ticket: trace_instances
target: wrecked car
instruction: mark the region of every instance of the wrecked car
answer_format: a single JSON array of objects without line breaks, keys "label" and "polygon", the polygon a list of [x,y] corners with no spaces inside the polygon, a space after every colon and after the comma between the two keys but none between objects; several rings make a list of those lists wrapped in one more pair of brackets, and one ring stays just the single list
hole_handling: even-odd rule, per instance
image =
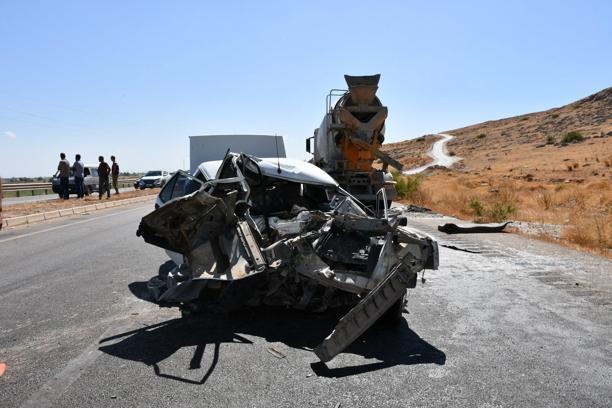
[{"label": "wrecked car", "polygon": [[282,306],[318,312],[337,307],[352,307],[314,353],[323,361],[328,361],[349,345],[385,313],[401,318],[406,290],[417,285],[417,273],[425,269],[438,269],[438,251],[436,242],[425,234],[408,227],[400,212],[388,210],[384,199],[380,218],[344,190],[324,171],[310,163],[288,158],[263,159],[244,154],[228,153],[222,161],[202,163],[193,175],[178,170],[160,192],[155,211],[143,217],[137,232],[146,242],[166,249],[177,265],[166,277],[154,277],[148,284],[149,293],[162,306],[176,306],[187,312],[210,309],[225,310],[258,305]]}]

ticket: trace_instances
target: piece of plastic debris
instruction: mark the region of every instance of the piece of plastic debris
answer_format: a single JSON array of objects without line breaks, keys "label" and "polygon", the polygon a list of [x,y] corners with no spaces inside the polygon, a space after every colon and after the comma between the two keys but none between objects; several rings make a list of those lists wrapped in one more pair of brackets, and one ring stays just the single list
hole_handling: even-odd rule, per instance
[{"label": "piece of plastic debris", "polygon": [[275,348],[273,347],[269,347],[267,350],[268,352],[277,358],[281,359],[286,357],[287,356]]},{"label": "piece of plastic debris", "polygon": [[447,223],[443,225],[439,225],[438,228],[439,231],[449,234],[472,233],[497,233],[502,232],[507,225],[512,222],[503,222],[505,223],[493,224],[463,224]]},{"label": "piece of plastic debris", "polygon": [[0,362],[0,377],[2,377],[6,370],[6,364],[2,362]]},{"label": "piece of plastic debris", "polygon": [[469,253],[483,253],[480,251],[476,251],[464,248],[461,248],[453,245],[447,244],[441,244],[441,246],[447,248],[459,251],[461,251]]}]

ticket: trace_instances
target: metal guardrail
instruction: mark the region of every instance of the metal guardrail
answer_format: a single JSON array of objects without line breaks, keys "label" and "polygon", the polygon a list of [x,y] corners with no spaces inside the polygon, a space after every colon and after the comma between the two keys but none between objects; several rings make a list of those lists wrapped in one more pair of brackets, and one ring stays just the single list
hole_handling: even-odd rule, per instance
[{"label": "metal guardrail", "polygon": [[[47,182],[45,183],[3,183],[2,188],[2,195],[5,196],[4,192],[15,192],[15,197],[30,196],[46,194],[50,194],[53,193],[52,188],[52,182]],[[121,185],[131,185],[140,178],[119,178],[118,182]],[[34,194],[35,190],[39,192],[44,191],[40,194]]]},{"label": "metal guardrail", "polygon": [[26,190],[50,188],[52,183],[49,182],[45,183],[5,183],[3,186],[3,191],[9,191]]}]

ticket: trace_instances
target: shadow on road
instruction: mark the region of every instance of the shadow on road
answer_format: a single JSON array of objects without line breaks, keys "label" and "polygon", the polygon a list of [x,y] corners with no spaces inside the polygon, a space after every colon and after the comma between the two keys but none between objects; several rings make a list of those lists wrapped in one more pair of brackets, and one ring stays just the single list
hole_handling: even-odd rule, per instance
[{"label": "shadow on road", "polygon": [[[294,349],[313,350],[331,331],[344,311],[331,312],[324,314],[314,314],[292,310],[261,307],[252,309],[246,309],[239,313],[223,315],[204,314],[188,318],[174,319],[154,325],[112,336],[101,340],[99,349],[103,352],[119,358],[140,362],[152,367],[157,376],[192,384],[204,384],[214,370],[220,357],[219,352],[221,343],[239,343],[247,345],[253,342],[242,336],[255,336],[264,338],[269,342],[281,342]],[[446,356],[443,352],[422,339],[403,321],[395,327],[373,327],[343,352],[380,360],[377,362],[363,365],[330,369],[323,363],[312,363],[312,370],[319,376],[332,377],[344,377],[400,365],[425,364],[445,364]],[[189,363],[190,370],[200,368],[206,347],[213,347],[213,360],[201,380],[197,381],[161,372],[159,364],[182,348],[195,346],[195,351]]]}]

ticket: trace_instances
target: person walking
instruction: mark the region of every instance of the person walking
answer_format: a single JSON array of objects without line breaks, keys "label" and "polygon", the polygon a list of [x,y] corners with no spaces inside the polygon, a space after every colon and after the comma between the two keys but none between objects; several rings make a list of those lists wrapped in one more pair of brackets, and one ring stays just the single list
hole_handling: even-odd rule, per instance
[{"label": "person walking", "polygon": [[99,199],[101,200],[105,192],[107,193],[107,199],[110,198],[109,175],[111,170],[108,164],[104,160],[104,156],[99,156],[98,160],[100,163],[98,167],[99,187]]},{"label": "person walking", "polygon": [[83,184],[84,180],[84,165],[81,159],[81,155],[76,153],[75,157],[75,161],[72,167],[74,178],[75,187],[77,195],[77,199],[81,199],[84,198],[84,188]]},{"label": "person walking", "polygon": [[114,188],[116,193],[114,194],[119,194],[118,186],[119,166],[114,155],[112,155],[111,158],[112,164],[111,168],[111,172],[113,187]]},{"label": "person walking", "polygon": [[70,170],[71,170],[69,161],[66,159],[66,155],[62,152],[60,155],[60,161],[58,164],[57,171],[56,175],[58,175],[60,180],[60,192],[59,194],[61,199],[69,199],[69,184]]}]

